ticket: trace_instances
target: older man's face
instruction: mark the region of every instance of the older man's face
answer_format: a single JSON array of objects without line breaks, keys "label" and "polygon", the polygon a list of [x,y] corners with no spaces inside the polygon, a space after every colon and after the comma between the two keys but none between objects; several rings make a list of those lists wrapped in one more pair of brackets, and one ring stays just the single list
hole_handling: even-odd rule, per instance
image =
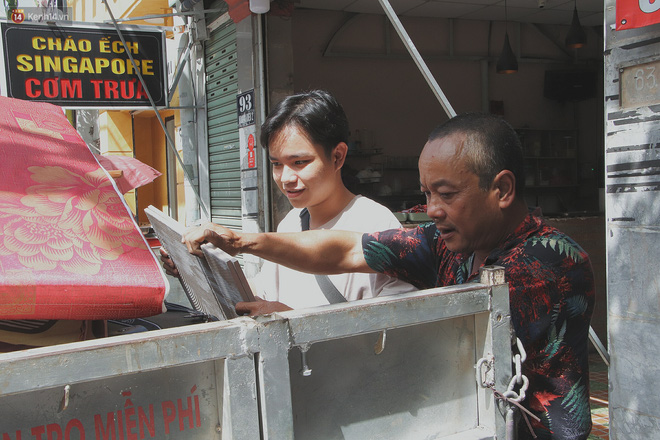
[{"label": "older man's face", "polygon": [[420,183],[427,200],[427,212],[434,222],[447,246],[451,251],[469,254],[474,252],[485,257],[497,244],[500,238],[502,216],[496,191],[493,187],[485,191],[479,187],[479,177],[468,169],[460,153],[466,136],[460,134],[455,134],[426,143],[419,160]]}]

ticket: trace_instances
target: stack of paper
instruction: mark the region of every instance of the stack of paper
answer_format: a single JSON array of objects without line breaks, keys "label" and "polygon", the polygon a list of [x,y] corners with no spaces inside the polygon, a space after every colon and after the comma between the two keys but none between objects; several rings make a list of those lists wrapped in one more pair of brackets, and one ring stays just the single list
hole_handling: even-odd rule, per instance
[{"label": "stack of paper", "polygon": [[240,301],[255,301],[254,297],[243,272],[237,260],[225,252],[208,243],[202,246],[204,257],[198,257],[189,253],[187,248],[181,241],[185,227],[153,206],[149,206],[145,211],[157,236],[177,267],[182,285],[194,309],[215,317],[219,319],[230,319],[236,317],[235,304]]}]

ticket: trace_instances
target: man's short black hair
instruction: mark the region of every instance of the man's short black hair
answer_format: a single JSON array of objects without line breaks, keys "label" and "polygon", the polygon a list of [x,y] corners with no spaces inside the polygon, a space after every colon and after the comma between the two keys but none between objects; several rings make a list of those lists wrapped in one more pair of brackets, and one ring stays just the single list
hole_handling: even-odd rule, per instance
[{"label": "man's short black hair", "polygon": [[516,181],[516,195],[521,198],[524,194],[525,175],[523,151],[519,137],[511,125],[501,118],[490,114],[482,113],[466,113],[454,117],[434,129],[429,136],[428,142],[455,134],[466,134],[466,140],[462,153],[465,158],[468,168],[479,177],[479,186],[486,191],[491,185],[496,175],[503,170],[509,170],[514,174]]},{"label": "man's short black hair", "polygon": [[315,90],[289,96],[275,106],[262,125],[260,139],[263,147],[268,148],[270,141],[286,127],[295,127],[302,131],[313,144],[321,146],[329,157],[336,146],[341,142],[348,143],[349,133],[349,127],[347,118],[342,107],[330,93],[322,90]]}]

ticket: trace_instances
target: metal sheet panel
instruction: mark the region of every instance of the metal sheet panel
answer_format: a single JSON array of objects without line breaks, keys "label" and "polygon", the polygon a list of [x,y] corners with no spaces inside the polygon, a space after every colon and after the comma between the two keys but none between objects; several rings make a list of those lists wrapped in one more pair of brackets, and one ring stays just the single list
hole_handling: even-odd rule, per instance
[{"label": "metal sheet panel", "polygon": [[213,30],[205,46],[209,160],[209,172],[212,221],[234,229],[242,228],[240,166],[240,148],[236,104],[236,96],[238,92],[238,72],[236,46],[236,26],[231,19]]},{"label": "metal sheet panel", "polygon": [[660,76],[657,66],[660,27],[656,25],[625,31],[614,31],[616,1],[606,0],[605,96],[606,128],[605,160],[606,169],[606,192],[609,350],[611,354],[609,379],[610,439],[641,439],[656,438],[660,429],[660,397],[647,385],[653,382],[660,354],[656,336],[660,331],[660,276],[648,263],[660,259],[660,251],[657,245],[660,241],[660,154],[657,148],[660,142],[660,99],[656,89]]},{"label": "metal sheet panel", "polygon": [[164,438],[175,439],[215,439],[226,438],[251,440],[259,437],[255,368],[252,353],[257,348],[255,323],[246,317],[230,321],[204,324],[9,353],[0,355],[0,435],[4,439],[38,438],[82,440],[86,438],[109,439]]},{"label": "metal sheet panel", "polygon": [[511,377],[511,335],[507,285],[494,286],[492,290],[482,285],[471,284],[340,304],[311,309],[285,312],[261,319],[262,335],[270,338],[273,348],[260,353],[262,416],[265,438],[284,439],[355,439],[374,438],[393,439],[446,438],[467,439],[504,438],[505,426],[491,390],[480,388],[475,381],[475,365],[480,358],[493,357],[494,387],[505,390]]},{"label": "metal sheet panel", "polygon": [[[63,386],[8,397],[0,400],[0,413],[2,417],[0,433],[8,433],[12,440],[22,438],[15,435],[19,431],[23,438],[75,439],[94,438],[122,438],[219,439],[222,389],[217,390],[215,378],[218,373],[213,361],[184,367],[166,368],[156,372],[127,375],[69,385],[67,406],[64,410],[65,390]],[[219,362],[220,374],[223,364]]]},{"label": "metal sheet panel", "polygon": [[388,330],[384,352],[378,355],[373,351],[380,334],[374,333],[312,344],[306,355],[308,366],[313,371],[309,377],[298,374],[302,368],[300,351],[294,348],[289,354],[295,439],[359,439],[374,438],[405,439],[440,438],[479,426],[477,397],[474,370],[476,359],[475,317],[471,316],[414,326]]}]

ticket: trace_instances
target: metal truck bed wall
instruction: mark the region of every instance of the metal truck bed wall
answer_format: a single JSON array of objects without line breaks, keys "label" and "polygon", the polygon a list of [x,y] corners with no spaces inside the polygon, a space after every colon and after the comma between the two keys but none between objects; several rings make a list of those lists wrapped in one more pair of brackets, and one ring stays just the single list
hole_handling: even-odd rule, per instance
[{"label": "metal truck bed wall", "polygon": [[[238,438],[259,438],[254,368],[250,350],[257,345],[253,342],[255,323],[250,318],[238,318],[232,321],[204,324],[56,346],[0,355],[0,434],[3,440],[40,439],[44,440],[85,439],[208,439],[219,438],[222,414],[229,411],[230,398],[240,397],[240,403],[233,413],[244,418],[253,430]],[[237,377],[231,381],[226,379],[230,373]]]},{"label": "metal truck bed wall", "polygon": [[[233,320],[123,336],[0,355],[0,435],[2,440],[41,439],[45,440],[230,439],[420,439],[480,439],[505,437],[504,418],[491,390],[478,386],[474,367],[481,358],[495,359],[490,373],[497,389],[504,392],[511,376],[511,342],[507,284],[487,285],[478,283],[297,311],[291,311],[255,319],[240,317]],[[303,376],[299,371],[311,368],[311,374]]]}]

